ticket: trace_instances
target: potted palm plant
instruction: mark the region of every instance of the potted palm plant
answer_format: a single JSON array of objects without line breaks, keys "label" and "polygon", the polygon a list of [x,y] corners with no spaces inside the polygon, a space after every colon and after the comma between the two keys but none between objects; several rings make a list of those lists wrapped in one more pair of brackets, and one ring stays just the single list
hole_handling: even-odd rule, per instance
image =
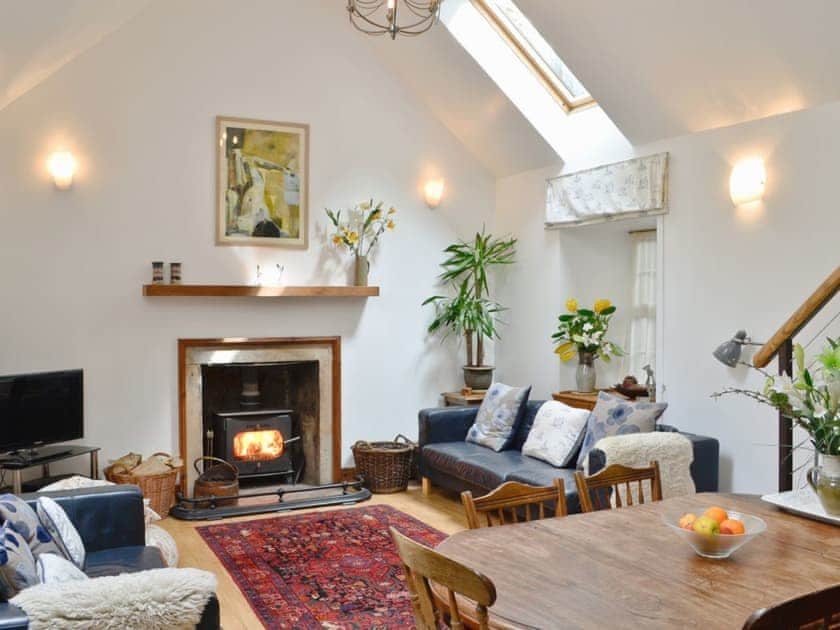
[{"label": "potted palm plant", "polygon": [[454,290],[454,295],[435,295],[426,299],[422,305],[434,304],[435,308],[435,317],[427,329],[431,333],[444,332],[444,337],[453,334],[464,339],[466,348],[466,364],[463,368],[466,386],[478,390],[487,389],[492,383],[494,366],[485,365],[484,339],[498,337],[498,315],[505,308],[489,298],[488,272],[492,267],[514,263],[516,238],[498,239],[482,231],[470,242],[461,241],[451,245],[443,251],[448,256],[441,264],[443,271],[439,277],[442,282]]}]

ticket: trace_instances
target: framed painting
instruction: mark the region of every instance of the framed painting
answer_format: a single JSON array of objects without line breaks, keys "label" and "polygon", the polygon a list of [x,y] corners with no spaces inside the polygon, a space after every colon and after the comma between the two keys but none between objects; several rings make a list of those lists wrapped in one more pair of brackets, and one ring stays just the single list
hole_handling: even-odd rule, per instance
[{"label": "framed painting", "polygon": [[217,163],[217,245],[294,247],[306,249],[308,234],[308,178],[309,126],[305,124],[285,123],[223,117],[217,117],[218,158]]}]

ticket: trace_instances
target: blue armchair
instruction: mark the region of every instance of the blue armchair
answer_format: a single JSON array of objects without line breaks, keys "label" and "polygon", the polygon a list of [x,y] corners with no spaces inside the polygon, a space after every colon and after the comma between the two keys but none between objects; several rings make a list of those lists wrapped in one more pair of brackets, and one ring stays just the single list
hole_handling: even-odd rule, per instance
[{"label": "blue armchair", "polygon": [[[145,546],[145,527],[143,497],[139,487],[130,485],[89,488],[70,491],[22,495],[34,507],[38,496],[49,496],[58,502],[67,513],[82,538],[86,552],[85,573],[91,577],[95,577],[160,568],[166,566],[158,548]],[[29,621],[22,609],[3,601],[0,605],[0,630],[29,628]],[[208,602],[198,626],[199,630],[216,630],[220,628],[218,599],[214,596]]]}]

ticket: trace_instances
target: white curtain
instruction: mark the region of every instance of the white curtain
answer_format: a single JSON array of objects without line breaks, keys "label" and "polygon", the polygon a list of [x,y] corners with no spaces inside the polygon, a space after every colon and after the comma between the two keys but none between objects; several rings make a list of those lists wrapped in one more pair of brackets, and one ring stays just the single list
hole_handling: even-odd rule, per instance
[{"label": "white curtain", "polygon": [[631,315],[625,361],[625,373],[636,377],[641,385],[645,383],[644,366],[649,364],[655,370],[656,338],[656,288],[657,236],[655,230],[630,233],[633,249],[633,289]]}]

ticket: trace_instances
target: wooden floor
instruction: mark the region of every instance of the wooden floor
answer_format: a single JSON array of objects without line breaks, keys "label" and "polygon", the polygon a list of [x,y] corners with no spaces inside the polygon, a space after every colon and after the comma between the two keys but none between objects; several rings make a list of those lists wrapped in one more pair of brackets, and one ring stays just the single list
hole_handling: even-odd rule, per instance
[{"label": "wooden floor", "polygon": [[[217,576],[219,584],[217,594],[220,602],[222,627],[226,630],[252,629],[261,627],[261,623],[247,601],[214,554],[195,530],[199,526],[222,522],[226,523],[268,518],[280,518],[303,513],[347,508],[343,507],[332,507],[297,511],[281,514],[270,514],[232,518],[221,521],[182,521],[169,517],[157,523],[172,534],[177,543],[180,555],[180,566],[198,568],[213,572]],[[374,495],[372,499],[357,505],[390,505],[445,533],[450,534],[466,528],[466,522],[458,496],[433,489],[429,496],[422,495],[419,485],[411,485],[406,492],[382,495]]]}]

